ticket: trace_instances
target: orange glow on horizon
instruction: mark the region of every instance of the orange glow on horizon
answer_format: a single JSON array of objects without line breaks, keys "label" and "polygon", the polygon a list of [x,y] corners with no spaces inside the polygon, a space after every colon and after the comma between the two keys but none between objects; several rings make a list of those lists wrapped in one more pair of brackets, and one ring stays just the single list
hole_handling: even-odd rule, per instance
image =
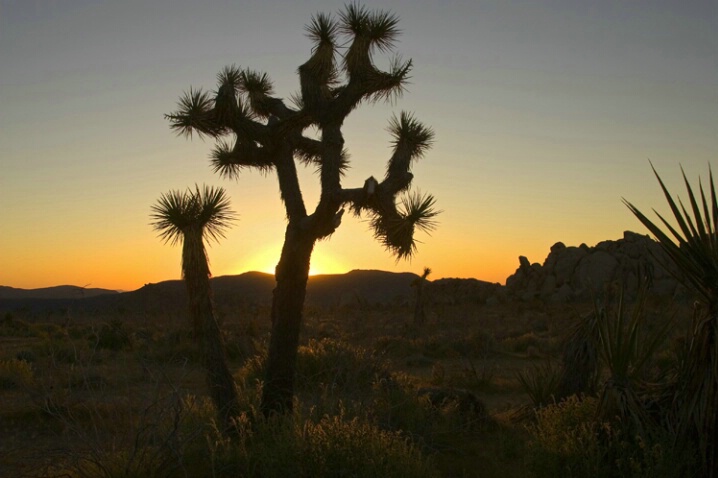
[{"label": "orange glow on horizon", "polygon": [[[264,249],[258,252],[253,253],[249,259],[241,261],[227,271],[228,274],[240,274],[252,271],[256,271],[274,275],[276,266],[280,256],[281,244],[276,245],[268,246]],[[342,274],[347,272],[352,269],[344,265],[342,261],[337,260],[330,255],[322,251],[315,250],[311,256],[309,276],[328,274]]]}]

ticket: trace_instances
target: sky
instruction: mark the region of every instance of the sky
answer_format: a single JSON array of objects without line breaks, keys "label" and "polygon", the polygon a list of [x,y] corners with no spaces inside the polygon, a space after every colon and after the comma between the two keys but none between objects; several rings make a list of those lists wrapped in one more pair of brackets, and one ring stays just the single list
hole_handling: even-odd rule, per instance
[{"label": "sky", "polygon": [[[650,167],[650,160],[672,191],[685,198],[680,165],[691,182],[707,179],[710,164],[718,175],[718,4],[715,0],[487,0],[389,0],[363,2],[367,8],[389,10],[399,16],[402,32],[394,51],[415,64],[406,94],[392,103],[364,104],[347,119],[343,133],[353,161],[343,186],[358,187],[370,176],[383,177],[391,146],[386,127],[392,115],[407,110],[435,130],[435,146],[413,166],[415,188],[434,195],[441,210],[438,229],[430,235],[418,233],[418,252],[411,261],[398,262],[373,238],[367,222],[347,215],[331,239],[316,244],[311,273],[341,273],[356,269],[420,272],[430,266],[432,279],[447,277],[474,278],[502,283],[516,270],[520,254],[541,264],[555,242],[575,245],[620,239],[626,230],[646,233],[622,202],[624,197],[643,210],[670,213]],[[215,90],[217,72],[232,63],[268,73],[274,82],[276,96],[287,97],[298,90],[297,67],[308,59],[312,46],[303,29],[315,13],[339,13],[345,2],[302,0],[293,2],[220,0],[0,0],[0,285],[30,289],[65,284],[125,290],[180,277],[180,247],[162,244],[150,225],[150,208],[162,193],[199,184],[225,187],[240,219],[221,242],[207,249],[215,277],[253,270],[273,272],[284,236],[285,216],[275,175],[246,171],[236,182],[212,174],[208,157],[213,141],[176,137],[163,115],[174,111],[180,95],[191,87]],[[310,211],[318,199],[318,178],[311,169],[301,169],[302,186]],[[390,56],[376,55],[377,66],[387,67]]]}]

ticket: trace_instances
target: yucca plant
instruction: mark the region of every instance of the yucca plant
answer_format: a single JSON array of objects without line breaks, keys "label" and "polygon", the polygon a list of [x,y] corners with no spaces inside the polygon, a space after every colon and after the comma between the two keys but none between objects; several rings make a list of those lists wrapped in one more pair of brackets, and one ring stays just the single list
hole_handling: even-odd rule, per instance
[{"label": "yucca plant", "polygon": [[598,352],[599,339],[598,334],[598,315],[594,313],[582,318],[572,331],[565,343],[563,352],[561,372],[556,391],[556,399],[560,400],[573,395],[592,394],[596,391],[600,368]]},{"label": "yucca plant", "polygon": [[236,214],[232,211],[225,191],[221,188],[195,186],[195,190],[191,189],[184,191],[173,190],[162,195],[156,204],[152,206],[151,225],[158,231],[162,240],[173,245],[182,242],[182,273],[188,294],[190,315],[193,323],[195,337],[199,343],[203,364],[207,373],[207,382],[213,402],[217,409],[221,423],[227,431],[231,428],[232,420],[239,415],[238,404],[238,394],[234,380],[227,364],[224,345],[213,307],[210,283],[210,272],[205,245],[205,240],[217,241],[224,236],[224,232],[236,218]]},{"label": "yucca plant", "polygon": [[646,290],[642,289],[630,313],[626,309],[622,290],[613,314],[597,304],[595,308],[599,355],[604,366],[608,369],[609,377],[604,383],[599,397],[598,410],[598,418],[602,421],[610,421],[617,418],[625,425],[640,433],[646,432],[650,421],[641,397],[642,393],[648,389],[646,378],[647,367],[654,355],[666,338],[671,322],[667,321],[651,332],[647,334],[645,317],[646,305]]},{"label": "yucca plant", "polygon": [[659,227],[628,201],[623,202],[654,236],[682,274],[679,278],[686,286],[695,290],[704,306],[696,315],[686,357],[678,373],[676,388],[676,397],[678,425],[677,436],[695,438],[701,452],[704,475],[712,478],[718,476],[718,456],[716,451],[718,431],[718,203],[712,173],[709,166],[709,198],[699,179],[698,198],[681,168],[690,206],[688,211],[680,199],[674,200],[653,166],[651,166],[669,205],[677,226],[673,225],[660,214],[655,212],[665,229]]},{"label": "yucca plant", "polygon": [[[403,94],[413,63],[395,58],[386,72],[376,68],[374,54],[391,52],[399,33],[397,16],[383,11],[372,11],[351,2],[335,17],[323,14],[315,15],[305,31],[313,44],[310,58],[298,68],[300,90],[290,105],[273,95],[273,84],[267,74],[234,66],[227,67],[219,73],[215,97],[198,89],[191,89],[179,101],[179,110],[166,116],[173,130],[188,136],[195,132],[218,140],[210,159],[215,172],[229,178],[237,178],[244,168],[254,168],[264,172],[276,171],[287,220],[283,246],[275,274],[276,281],[271,312],[272,326],[262,402],[264,415],[292,411],[297,350],[311,257],[315,243],[332,235],[340,224],[345,209],[349,208],[355,215],[367,217],[377,239],[398,258],[411,257],[416,251],[415,230],[433,230],[437,213],[433,196],[408,193],[413,179],[412,166],[432,145],[434,133],[410,114],[403,112],[391,120],[388,129],[393,147],[382,181],[369,176],[360,187],[347,188],[342,185],[343,175],[349,165],[349,154],[344,148],[343,125],[349,114],[363,103],[392,99]],[[297,174],[297,163],[317,169],[321,187],[320,198],[314,210],[307,208]],[[303,133],[308,127],[319,131],[318,139]]]},{"label": "yucca plant", "polygon": [[557,392],[561,375],[559,370],[548,360],[545,363],[534,365],[531,370],[525,369],[516,373],[516,377],[524,392],[528,394],[532,403],[535,408],[541,408],[552,404],[558,402]]},{"label": "yucca plant", "polygon": [[424,302],[425,300],[423,294],[425,285],[428,277],[432,273],[431,268],[425,267],[421,276],[412,281],[411,286],[416,288],[416,299],[414,313],[413,325],[416,330],[424,324],[426,317],[424,306]]}]

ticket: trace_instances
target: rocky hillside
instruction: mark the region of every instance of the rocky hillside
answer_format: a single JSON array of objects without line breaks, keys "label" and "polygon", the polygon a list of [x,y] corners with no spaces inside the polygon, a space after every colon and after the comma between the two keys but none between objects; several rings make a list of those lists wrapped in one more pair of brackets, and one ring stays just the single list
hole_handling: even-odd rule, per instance
[{"label": "rocky hillside", "polygon": [[567,246],[560,242],[553,245],[543,264],[532,263],[524,256],[519,257],[519,268],[506,281],[506,292],[509,296],[524,300],[539,298],[547,301],[560,302],[589,299],[593,296],[601,296],[609,287],[622,286],[627,298],[634,298],[641,283],[647,284],[652,295],[675,297],[684,296],[686,292],[675,277],[676,271],[660,245],[648,236],[626,231],[622,239],[604,241],[591,248],[582,243],[579,247]]}]

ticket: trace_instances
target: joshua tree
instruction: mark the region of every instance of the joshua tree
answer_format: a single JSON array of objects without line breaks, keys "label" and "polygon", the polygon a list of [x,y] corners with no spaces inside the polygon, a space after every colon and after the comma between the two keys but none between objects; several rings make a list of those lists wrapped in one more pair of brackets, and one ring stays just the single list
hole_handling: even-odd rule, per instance
[{"label": "joshua tree", "polygon": [[695,438],[700,450],[703,476],[712,477],[718,476],[718,356],[718,201],[711,171],[709,169],[709,181],[710,199],[706,195],[702,185],[699,181],[700,203],[682,170],[690,206],[690,213],[679,199],[677,204],[654,168],[654,173],[657,178],[675,219],[676,228],[656,212],[668,233],[665,232],[630,203],[624,200],[626,205],[656,238],[669,257],[683,274],[679,278],[690,288],[696,290],[704,307],[697,312],[692,337],[688,338],[688,350],[678,375],[675,402],[678,406],[678,436]]},{"label": "joshua tree", "polygon": [[[237,178],[243,168],[256,168],[263,172],[276,171],[287,220],[284,244],[275,270],[276,286],[273,294],[271,335],[262,400],[264,414],[292,411],[295,363],[311,255],[316,241],[330,236],[338,227],[346,206],[357,216],[368,216],[376,238],[399,259],[410,257],[416,250],[414,229],[431,230],[435,225],[435,200],[431,195],[407,194],[397,207],[397,195],[408,191],[413,178],[411,171],[412,162],[423,155],[432,144],[433,132],[405,111],[390,121],[389,130],[394,147],[382,182],[370,176],[360,188],[344,188],[341,182],[349,163],[341,126],[349,114],[362,103],[391,99],[403,93],[412,67],[411,61],[393,60],[389,71],[381,71],[373,63],[373,53],[391,51],[399,33],[396,15],[349,4],[335,18],[325,14],[317,14],[306,27],[307,34],[314,44],[310,58],[298,68],[300,92],[292,98],[293,106],[273,96],[273,85],[267,74],[230,65],[218,73],[218,88],[214,95],[192,88],[180,99],[178,111],[167,115],[173,130],[188,136],[195,132],[218,139],[210,158],[215,172],[229,178]],[[296,161],[317,168],[321,184],[321,196],[313,211],[308,211],[298,181]],[[304,135],[306,128],[315,128],[320,134],[318,139]]]},{"label": "joshua tree", "polygon": [[413,324],[416,330],[424,324],[426,317],[424,309],[424,304],[423,289],[427,279],[431,272],[431,268],[425,267],[421,276],[414,280],[411,285],[416,288],[416,299]]},{"label": "joshua tree", "polygon": [[224,236],[224,230],[236,219],[236,215],[230,208],[229,201],[223,189],[204,186],[201,190],[197,185],[194,190],[180,191],[171,191],[160,196],[158,203],[152,206],[152,225],[160,234],[160,238],[167,243],[174,245],[182,240],[182,272],[189,298],[189,310],[193,324],[195,339],[199,342],[203,365],[207,373],[207,382],[213,402],[218,412],[220,421],[227,430],[231,426],[231,418],[238,416],[238,396],[235,383],[227,365],[221,333],[214,313],[209,279],[210,273],[205,246],[205,239],[217,241]]}]

